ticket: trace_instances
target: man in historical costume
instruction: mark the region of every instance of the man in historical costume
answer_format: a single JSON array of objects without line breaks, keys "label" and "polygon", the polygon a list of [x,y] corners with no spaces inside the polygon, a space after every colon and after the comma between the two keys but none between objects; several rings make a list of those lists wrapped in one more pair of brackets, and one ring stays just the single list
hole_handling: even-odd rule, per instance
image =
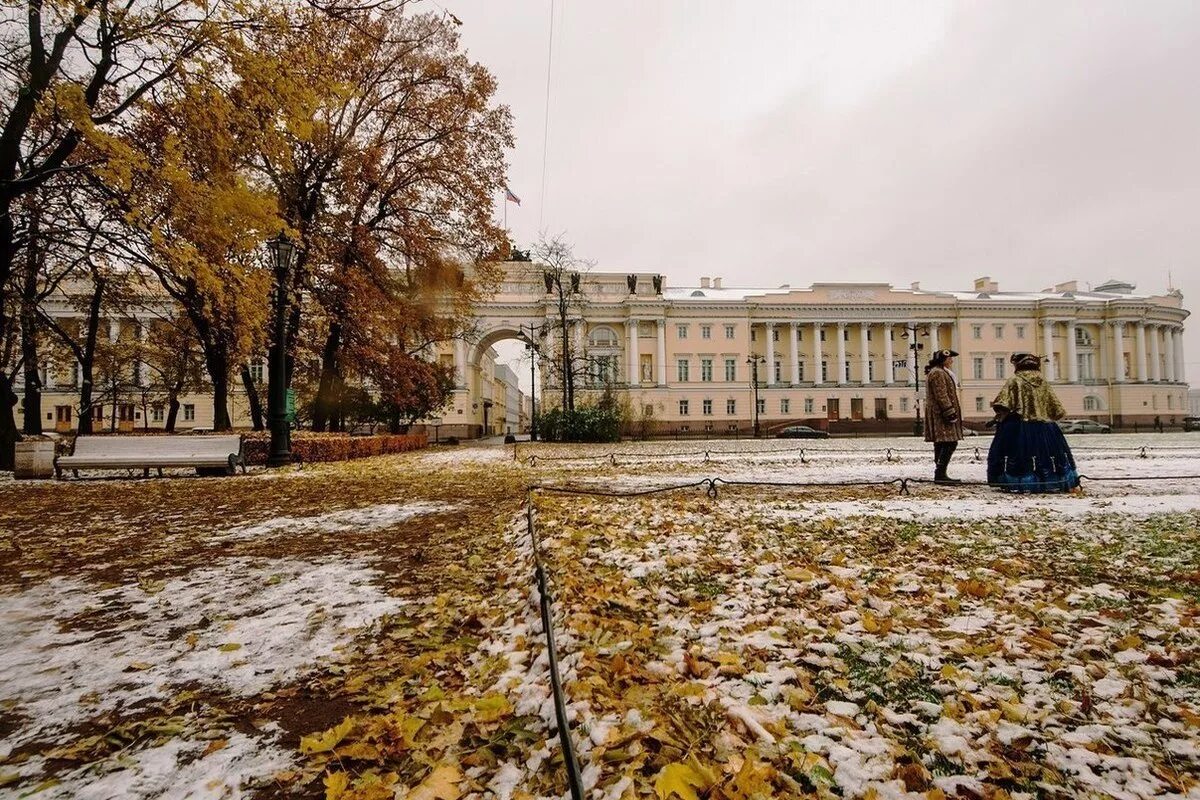
[{"label": "man in historical costume", "polygon": [[935,469],[935,484],[952,485],[961,482],[948,476],[948,465],[959,441],[963,438],[962,417],[956,378],[951,370],[956,352],[946,349],[933,352],[926,375],[925,440],[934,443]]},{"label": "man in historical costume", "polygon": [[1065,410],[1049,384],[1040,373],[1041,357],[1030,353],[1015,353],[1010,359],[1016,371],[1006,382],[991,405],[996,413],[996,431],[988,455],[988,482],[1011,491],[1044,492],[1069,491],[1079,486],[1079,478],[1073,456],[1065,437],[1056,422],[1065,416]]}]

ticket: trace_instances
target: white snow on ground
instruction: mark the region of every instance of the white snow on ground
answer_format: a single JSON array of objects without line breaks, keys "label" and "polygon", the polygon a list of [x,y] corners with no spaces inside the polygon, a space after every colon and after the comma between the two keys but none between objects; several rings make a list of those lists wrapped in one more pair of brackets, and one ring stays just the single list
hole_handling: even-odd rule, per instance
[{"label": "white snow on ground", "polygon": [[224,746],[209,752],[210,742],[173,739],[164,744],[111,758],[60,776],[58,784],[36,796],[50,800],[121,800],[125,798],[155,798],[161,800],[226,800],[251,796],[245,788],[246,782],[263,780],[293,765],[292,755],[274,744],[274,737],[252,737],[233,732]]},{"label": "white snow on ground", "polygon": [[1200,494],[1152,494],[1096,497],[1063,495],[1002,495],[997,493],[983,498],[956,498],[949,500],[918,498],[877,501],[867,500],[814,502],[797,509],[787,509],[774,512],[780,516],[796,518],[870,516],[915,520],[926,519],[981,519],[1010,516],[1029,511],[1068,516],[1080,516],[1103,513],[1120,513],[1140,516],[1200,510]]},{"label": "white snow on ground", "polygon": [[287,559],[264,560],[232,559],[159,584],[129,584],[105,590],[71,577],[59,577],[19,592],[0,594],[0,700],[24,723],[0,742],[0,758],[21,744],[47,738],[81,721],[144,701],[169,697],[176,687],[192,683],[247,696],[294,676],[318,660],[333,657],[353,636],[355,631],[400,608],[405,602],[389,596],[374,583],[377,573],[356,560],[316,563]]},{"label": "white snow on ground", "polygon": [[452,511],[457,506],[436,502],[419,501],[405,504],[388,503],[335,511],[306,517],[276,517],[257,523],[235,527],[216,534],[217,538],[239,540],[257,539],[275,535],[314,532],[330,533],[363,532],[382,529],[414,517]]}]

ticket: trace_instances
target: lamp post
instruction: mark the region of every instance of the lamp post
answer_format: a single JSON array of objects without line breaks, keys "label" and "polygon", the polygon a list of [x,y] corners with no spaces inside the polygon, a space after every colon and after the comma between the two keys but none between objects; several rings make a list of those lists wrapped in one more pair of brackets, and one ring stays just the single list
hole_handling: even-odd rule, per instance
[{"label": "lamp post", "polygon": [[760,438],[759,403],[759,390],[758,365],[766,361],[765,357],[755,354],[747,358],[746,363],[752,365],[753,409],[753,418],[754,434],[755,438]]},{"label": "lamp post", "polygon": [[266,243],[272,257],[275,276],[274,309],[271,369],[269,376],[268,405],[268,421],[270,429],[270,441],[267,466],[281,466],[291,463],[290,442],[290,429],[287,410],[286,319],[291,270],[296,248],[291,239],[282,231]]},{"label": "lamp post", "polygon": [[928,334],[928,327],[919,325],[915,323],[908,323],[903,337],[910,340],[908,348],[912,354],[912,370],[914,389],[914,436],[923,436],[923,422],[920,411],[920,374],[919,353],[923,346],[918,340],[918,334]]},{"label": "lamp post", "polygon": [[519,329],[523,335],[527,326],[529,331],[526,346],[530,356],[531,389],[530,394],[530,442],[537,441],[536,391],[536,377],[535,372],[536,360],[539,350],[535,342],[534,336],[537,331],[537,327],[531,324],[530,326],[519,325]]}]

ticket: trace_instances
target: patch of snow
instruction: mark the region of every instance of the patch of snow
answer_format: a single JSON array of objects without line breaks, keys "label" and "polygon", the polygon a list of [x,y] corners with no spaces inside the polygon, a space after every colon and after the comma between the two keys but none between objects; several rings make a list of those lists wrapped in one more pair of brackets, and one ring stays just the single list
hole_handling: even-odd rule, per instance
[{"label": "patch of snow", "polygon": [[235,527],[217,534],[217,538],[235,540],[252,540],[283,534],[292,534],[319,531],[323,533],[365,532],[386,528],[413,517],[451,511],[457,506],[437,502],[419,501],[405,504],[388,503],[335,511],[304,517],[276,517],[257,523]]}]

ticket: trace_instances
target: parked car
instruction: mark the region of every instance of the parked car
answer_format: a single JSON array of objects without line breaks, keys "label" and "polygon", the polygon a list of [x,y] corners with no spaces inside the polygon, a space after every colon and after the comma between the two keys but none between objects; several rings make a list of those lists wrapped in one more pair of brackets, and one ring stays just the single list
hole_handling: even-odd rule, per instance
[{"label": "parked car", "polygon": [[1184,431],[1200,431],[1200,417],[1193,416],[1183,417],[1182,423]]},{"label": "parked car", "polygon": [[783,428],[776,434],[777,438],[801,438],[824,439],[830,438],[827,431],[818,430],[804,425],[796,425]]},{"label": "parked car", "polygon": [[1058,422],[1060,429],[1065,433],[1080,433],[1084,434],[1093,433],[1111,433],[1111,428],[1109,425],[1085,419],[1076,419],[1072,420],[1062,420]]}]

